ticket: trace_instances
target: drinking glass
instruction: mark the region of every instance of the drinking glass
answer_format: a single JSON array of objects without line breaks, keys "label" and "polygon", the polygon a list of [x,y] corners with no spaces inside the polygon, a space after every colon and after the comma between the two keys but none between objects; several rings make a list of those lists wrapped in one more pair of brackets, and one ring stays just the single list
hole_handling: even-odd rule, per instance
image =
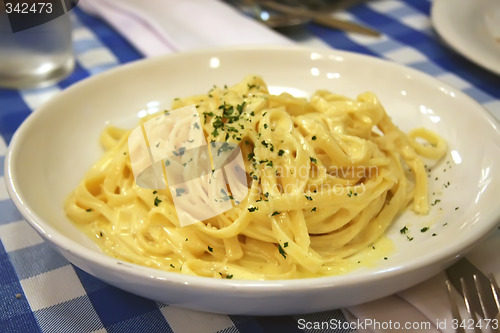
[{"label": "drinking glass", "polygon": [[21,31],[13,32],[7,13],[7,7],[0,0],[0,87],[20,89],[51,85],[66,77],[72,72],[74,65],[74,58],[72,45],[70,13],[65,13],[47,22]]}]

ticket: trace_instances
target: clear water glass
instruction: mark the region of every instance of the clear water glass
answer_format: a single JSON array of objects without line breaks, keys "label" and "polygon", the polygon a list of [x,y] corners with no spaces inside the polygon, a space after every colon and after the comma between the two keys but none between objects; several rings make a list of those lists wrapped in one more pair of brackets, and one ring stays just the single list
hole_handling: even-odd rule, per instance
[{"label": "clear water glass", "polygon": [[[74,67],[74,58],[71,34],[72,27],[69,14],[67,13],[40,25],[18,32],[13,33],[4,7],[0,8],[0,87],[13,88],[17,89],[39,87],[53,84],[61,80],[70,74]],[[4,4],[0,2],[0,7]]]}]

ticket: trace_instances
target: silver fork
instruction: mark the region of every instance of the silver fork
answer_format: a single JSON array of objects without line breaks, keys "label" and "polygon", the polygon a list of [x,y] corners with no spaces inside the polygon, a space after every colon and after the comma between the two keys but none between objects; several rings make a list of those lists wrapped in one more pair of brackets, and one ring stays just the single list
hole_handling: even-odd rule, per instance
[{"label": "silver fork", "polygon": [[[486,289],[479,281],[478,275],[474,274],[473,277],[474,284],[468,285],[463,277],[460,278],[460,290],[458,290],[464,297],[456,297],[451,282],[447,279],[446,284],[452,308],[452,315],[455,321],[451,324],[457,333],[465,333],[467,329],[472,330],[476,333],[487,332],[493,332],[500,333],[500,293],[497,281],[491,273],[488,278],[489,284]],[[473,301],[474,296],[478,298],[480,307],[476,307]],[[465,307],[467,316],[462,316],[459,309]],[[492,302],[495,306],[490,306]]]}]

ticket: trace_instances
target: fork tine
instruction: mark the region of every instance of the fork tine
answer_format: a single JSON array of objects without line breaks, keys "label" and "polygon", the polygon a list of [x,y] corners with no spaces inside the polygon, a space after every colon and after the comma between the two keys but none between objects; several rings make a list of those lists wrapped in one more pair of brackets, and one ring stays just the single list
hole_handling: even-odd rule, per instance
[{"label": "fork tine", "polygon": [[493,274],[491,272],[488,277],[489,277],[490,284],[493,297],[496,304],[497,309],[497,313],[500,312],[500,300],[499,291],[500,289],[496,280]]},{"label": "fork tine", "polygon": [[486,308],[485,301],[485,294],[481,285],[478,280],[478,278],[476,274],[474,274],[473,277],[474,282],[481,307],[483,314],[483,318],[494,318],[492,317],[496,314],[491,313],[491,315]]},{"label": "fork tine", "polygon": [[[469,318],[473,318],[473,323],[477,323],[478,319],[476,314],[471,308],[470,304],[470,300],[471,296],[465,282],[464,278],[460,278],[461,287],[463,292],[463,296],[467,312],[469,316]],[[475,324],[474,326],[474,332],[479,333],[481,333],[481,331]],[[478,290],[476,292],[479,294]]]},{"label": "fork tine", "polygon": [[[457,305],[457,301],[455,296],[453,292],[451,282],[448,280],[446,280],[446,284],[449,298],[451,303],[452,315],[454,319],[458,320],[458,322],[462,322],[462,319]],[[461,326],[459,325],[456,330],[457,333],[465,333],[465,329]]]}]

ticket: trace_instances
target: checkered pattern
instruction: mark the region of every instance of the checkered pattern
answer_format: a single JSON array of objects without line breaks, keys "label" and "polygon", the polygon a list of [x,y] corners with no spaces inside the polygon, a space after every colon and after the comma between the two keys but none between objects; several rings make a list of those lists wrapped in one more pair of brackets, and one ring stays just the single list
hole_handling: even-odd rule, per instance
[{"label": "checkered pattern", "polygon": [[[332,319],[345,320],[340,310],[300,316],[258,317],[215,315],[182,309],[139,297],[110,286],[68,263],[64,258],[50,248],[22,218],[8,197],[4,184],[4,165],[6,145],[21,122],[38,106],[65,88],[87,77],[142,57],[122,37],[101,21],[85,14],[76,8],[72,13],[74,28],[73,38],[77,64],[71,76],[58,84],[47,88],[17,91],[0,89],[0,332],[229,332],[309,332],[299,328],[299,320],[325,322]],[[500,78],[478,67],[443,45],[432,29],[429,16],[431,2],[426,0],[415,1],[378,0],[354,7],[341,15],[376,29],[384,35],[377,39],[332,30],[313,24],[308,25],[305,31],[295,38],[304,45],[329,47],[372,55],[394,61],[425,72],[461,90],[475,99],[499,119],[500,115]]]}]

